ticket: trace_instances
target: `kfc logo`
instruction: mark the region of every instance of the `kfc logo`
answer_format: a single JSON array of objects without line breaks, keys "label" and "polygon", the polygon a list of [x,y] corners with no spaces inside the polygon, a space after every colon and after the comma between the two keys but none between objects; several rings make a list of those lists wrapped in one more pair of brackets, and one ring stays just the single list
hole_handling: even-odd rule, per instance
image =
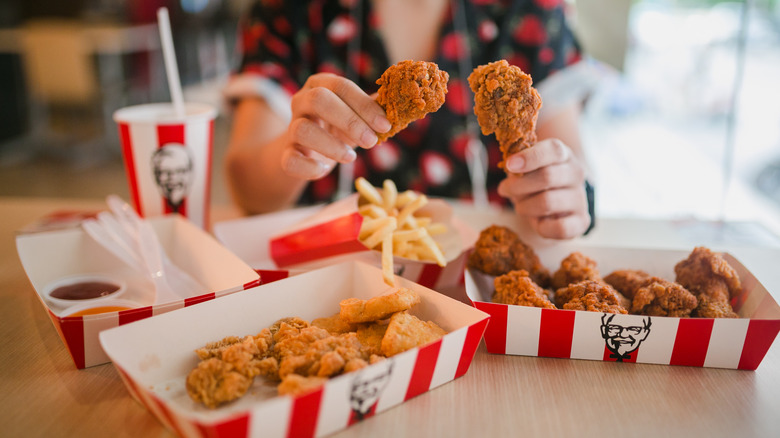
[{"label": "kfc logo", "polygon": [[625,318],[624,316],[615,314],[604,314],[602,317],[601,334],[605,341],[607,349],[613,353],[608,357],[616,359],[617,363],[631,360],[631,353],[635,352],[643,341],[647,338],[650,332],[651,320],[650,316],[643,318],[641,325],[636,325],[633,318]]},{"label": "kfc logo", "polygon": [[352,411],[352,415],[350,420],[350,424],[361,421],[365,418],[369,417],[374,414],[377,403],[383,391],[389,382],[392,372],[393,364],[392,360],[387,359],[366,368],[357,374],[352,383],[350,394],[350,404]]},{"label": "kfc logo", "polygon": [[179,212],[192,184],[193,176],[193,163],[189,151],[185,145],[176,143],[169,143],[154,151],[151,160],[152,168],[156,184],[161,194],[165,199],[172,212]]}]

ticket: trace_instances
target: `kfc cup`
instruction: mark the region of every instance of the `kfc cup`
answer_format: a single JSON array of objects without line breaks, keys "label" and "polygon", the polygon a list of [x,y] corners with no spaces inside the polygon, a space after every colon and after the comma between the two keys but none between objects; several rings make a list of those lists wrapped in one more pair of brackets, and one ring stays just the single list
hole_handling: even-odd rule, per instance
[{"label": "kfc cup", "polygon": [[128,183],[134,207],[141,216],[150,217],[174,213],[180,214],[202,229],[208,230],[213,132],[216,109],[210,105],[197,103],[186,103],[184,116],[176,116],[172,103],[156,103],[128,107],[117,110],[113,116],[118,125]]}]

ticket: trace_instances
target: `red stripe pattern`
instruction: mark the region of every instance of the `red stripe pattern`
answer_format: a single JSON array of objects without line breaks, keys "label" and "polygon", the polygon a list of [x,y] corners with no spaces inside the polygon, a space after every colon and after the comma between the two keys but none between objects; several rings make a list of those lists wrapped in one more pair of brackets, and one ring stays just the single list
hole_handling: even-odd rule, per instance
[{"label": "red stripe pattern", "polygon": [[539,342],[539,356],[566,358],[570,358],[573,333],[575,315],[575,311],[565,310],[542,309]]},{"label": "red stripe pattern", "polygon": [[356,212],[350,215],[344,216],[270,241],[270,254],[277,266],[284,267],[353,252],[370,250],[358,240],[358,236],[363,217]]},{"label": "red stripe pattern", "polygon": [[693,319],[686,318],[680,319],[670,362],[670,365],[682,365],[702,367],[705,360],[713,325],[713,319]]},{"label": "red stripe pattern", "polygon": [[477,309],[489,314],[490,318],[485,331],[485,343],[488,352],[494,354],[506,354],[507,326],[507,322],[508,306],[500,304],[481,302],[473,302]]},{"label": "red stripe pattern", "polygon": [[441,339],[433,343],[419,349],[417,359],[406,394],[405,401],[427,391],[429,389],[435,368],[442,342]]},{"label": "red stripe pattern", "polygon": [[738,366],[738,369],[751,370],[755,370],[763,359],[771,346],[780,329],[780,320],[751,320],[749,324],[743,348]]},{"label": "red stripe pattern", "polygon": [[129,125],[126,123],[119,123],[119,132],[121,143],[122,151],[124,158],[125,172],[127,176],[133,203],[139,215],[144,216],[142,205],[140,198],[140,194],[135,166],[132,149],[132,144]]}]

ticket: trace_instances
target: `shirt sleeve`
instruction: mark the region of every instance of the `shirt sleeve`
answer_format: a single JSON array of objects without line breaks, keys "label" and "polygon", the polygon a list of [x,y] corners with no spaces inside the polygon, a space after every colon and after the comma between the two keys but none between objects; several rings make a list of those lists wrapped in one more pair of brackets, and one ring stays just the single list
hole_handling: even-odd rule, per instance
[{"label": "shirt sleeve", "polygon": [[285,120],[291,120],[290,100],[292,96],[302,85],[295,78],[294,73],[300,64],[300,54],[294,42],[294,31],[291,22],[290,7],[284,4],[293,2],[271,1],[266,0],[254,3],[247,14],[240,22],[238,48],[241,58],[241,63],[236,73],[232,75],[223,91],[225,98],[231,103],[246,97],[262,97],[274,111]]}]

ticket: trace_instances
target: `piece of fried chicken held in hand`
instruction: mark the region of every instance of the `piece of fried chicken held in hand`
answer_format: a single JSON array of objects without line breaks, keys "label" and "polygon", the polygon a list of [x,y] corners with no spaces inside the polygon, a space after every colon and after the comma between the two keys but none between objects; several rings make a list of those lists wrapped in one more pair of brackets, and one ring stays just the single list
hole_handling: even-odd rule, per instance
[{"label": "piece of fried chicken held in hand", "polygon": [[475,102],[474,111],[484,135],[495,134],[504,158],[498,167],[503,168],[507,157],[536,143],[536,122],[542,103],[541,97],[532,86],[532,78],[518,67],[511,65],[505,60],[501,60],[476,67],[468,78],[470,88],[475,94]]},{"label": "piece of fried chicken held in hand", "polygon": [[376,82],[380,86],[377,96],[376,101],[385,111],[392,127],[387,133],[378,133],[378,143],[383,142],[405,128],[412,122],[422,118],[429,113],[437,111],[444,102],[447,91],[448,73],[439,69],[437,65],[431,62],[406,60],[389,67]]}]

